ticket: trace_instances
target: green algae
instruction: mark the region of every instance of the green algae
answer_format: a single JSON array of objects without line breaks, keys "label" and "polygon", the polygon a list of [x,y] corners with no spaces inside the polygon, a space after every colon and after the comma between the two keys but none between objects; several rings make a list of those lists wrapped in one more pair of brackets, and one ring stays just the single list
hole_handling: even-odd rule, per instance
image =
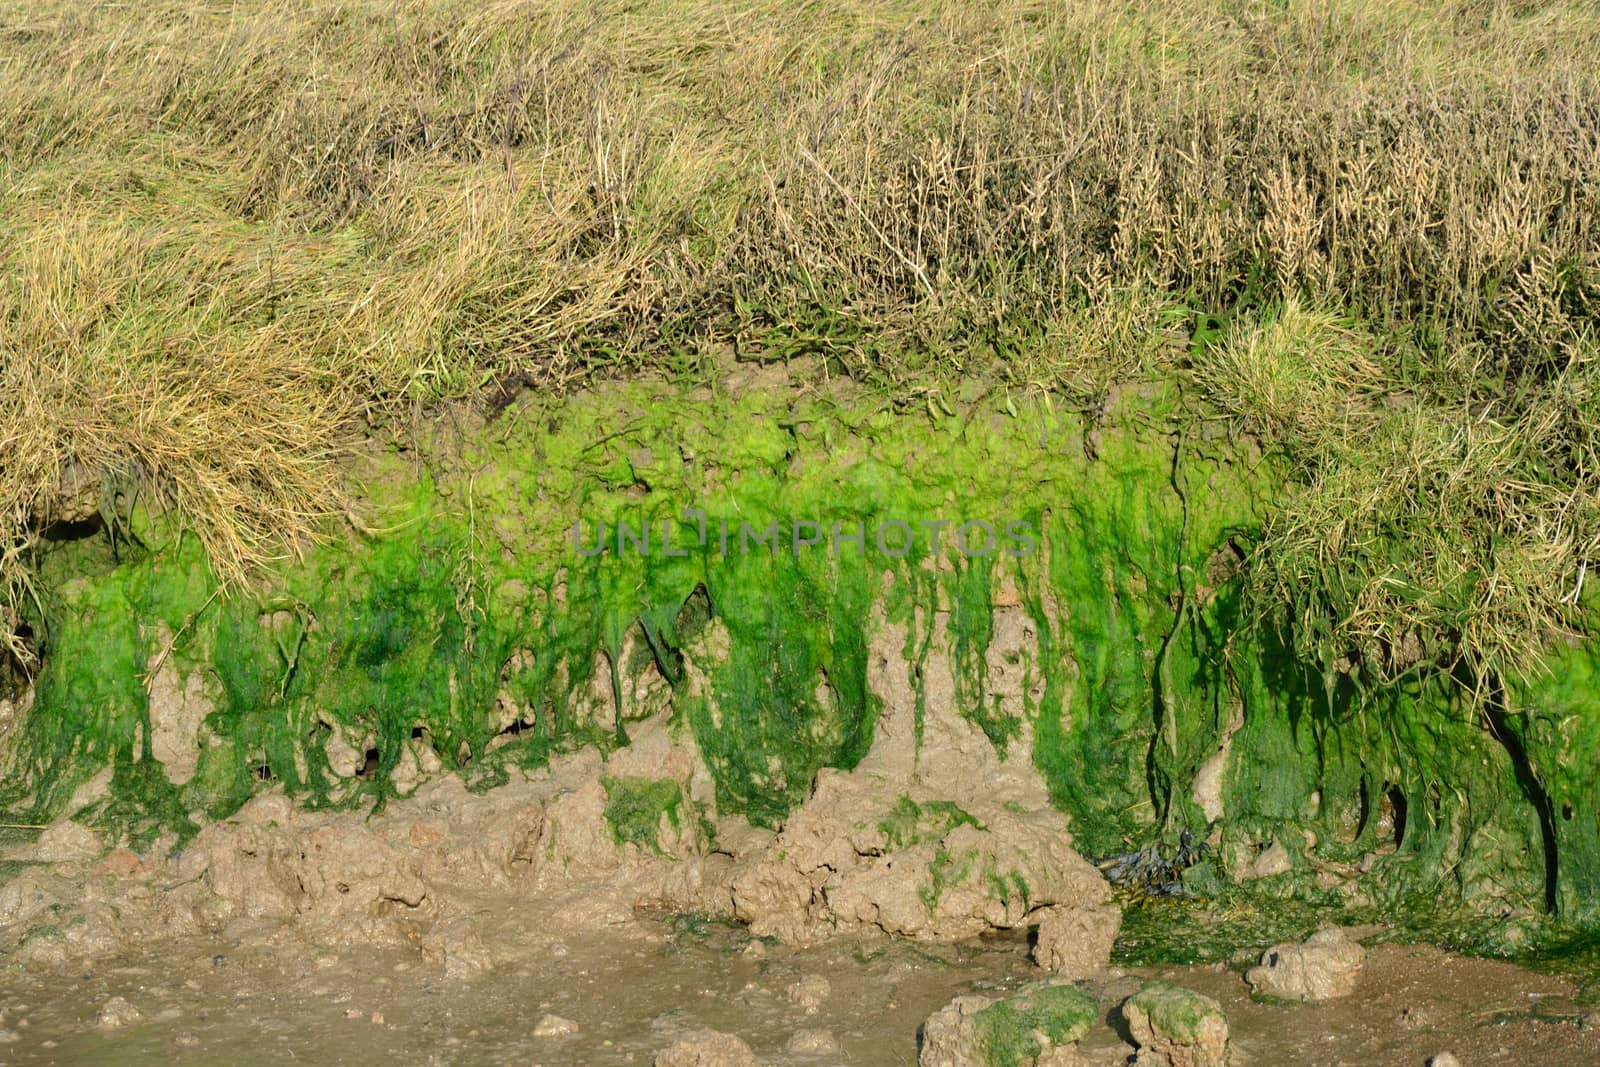
[{"label": "green algae", "polygon": [[953,802],[936,800],[919,803],[903,794],[878,826],[893,849],[901,849],[929,840],[939,840],[956,827],[964,825],[984,829],[976,818]]},{"label": "green algae", "polygon": [[1382,903],[1349,903],[1332,893],[1275,894],[1254,883],[1217,888],[1214,898],[1199,900],[1123,900],[1123,922],[1111,958],[1121,967],[1188,966],[1223,963],[1240,973],[1259,962],[1263,953],[1276,944],[1299,942],[1320,929],[1335,926],[1357,929],[1364,944],[1433,944],[1464,955],[1512,961],[1541,970],[1581,976],[1592,974],[1600,949],[1593,933],[1562,919],[1555,920],[1529,912],[1514,916],[1467,911],[1448,900],[1410,900],[1404,913]]},{"label": "green algae", "polygon": [[1207,1021],[1213,1019],[1226,1020],[1215,1001],[1196,992],[1166,983],[1153,981],[1147,983],[1128,1000],[1127,1007],[1143,1012],[1154,1032],[1181,1044],[1192,1044],[1197,1041]]},{"label": "green algae", "polygon": [[964,884],[974,872],[979,853],[976,848],[952,850],[940,844],[936,849],[929,866],[929,883],[917,889],[919,898],[929,913],[934,912],[946,891],[953,886]]},{"label": "green algae", "polygon": [[634,778],[603,775],[600,781],[608,799],[603,815],[618,847],[629,844],[658,855],[665,855],[659,841],[663,816],[675,830],[681,829],[680,809],[683,802],[682,789],[678,782],[671,779]]},{"label": "green algae", "polygon": [[1032,891],[1026,879],[1020,872],[1013,870],[1002,872],[991,866],[986,866],[982,872],[982,882],[991,897],[1000,901],[1008,909],[1014,899],[1020,902],[1024,911],[1031,907]]},{"label": "green algae", "polygon": [[983,1062],[988,1067],[1017,1067],[1034,1063],[1046,1047],[1038,1038],[1042,1034],[1053,1048],[1076,1042],[1088,1031],[1098,1014],[1094,999],[1074,986],[1061,984],[1034,988],[975,1012],[972,1017]]},{"label": "green algae", "polygon": [[[907,415],[869,398],[754,390],[735,395],[635,382],[559,403],[539,401],[491,426],[448,431],[367,460],[361,478],[372,534],[336,537],[276,569],[257,587],[222,595],[192,539],[145,511],[129,518],[139,549],[113,556],[95,539],[54,545],[40,573],[54,576],[35,624],[45,658],[0,804],[20,822],[46,821],[100,768],[112,767],[111,792],[79,816],[139,844],[192,834],[198,818],[223,816],[261,789],[280,788],[310,807],[383,802],[397,790],[391,772],[424,748],[480,790],[583,745],[609,751],[626,741],[630,724],[663,710],[700,751],[714,783],[715,811],[778,827],[823,767],[852,768],[871,747],[880,706],[867,681],[874,638],[884,624],[900,625],[921,742],[928,660],[944,627],[957,705],[1006,757],[1025,732],[1054,805],[1070,816],[1079,849],[1100,855],[1216,830],[1219,861],[1190,880],[1196,893],[1222,894],[1230,872],[1271,839],[1286,845],[1296,870],[1262,891],[1315,901],[1308,854],[1344,863],[1372,856],[1366,890],[1388,906],[1438,900],[1517,910],[1554,902],[1576,919],[1600,897],[1600,812],[1593,808],[1596,650],[1577,645],[1540,684],[1520,691],[1499,729],[1488,729],[1438,681],[1361,694],[1293,658],[1292,643],[1247,614],[1236,575],[1282,474],[1241,442],[1191,432],[1173,391],[1134,397],[1090,424],[1076,413],[970,396],[951,410]],[[209,699],[193,776],[177,784],[154,761],[148,672],[157,659]],[[1001,596],[1023,614],[1034,642],[1004,662],[1023,679],[1020,702],[991,690]],[[960,814],[926,805],[886,816],[885,836],[909,844],[961,824]],[[1226,745],[1225,820],[1213,829],[1190,794],[1197,770]],[[1006,873],[969,870],[947,853],[926,890],[934,902],[956,875],[982,878],[995,895],[1026,894]],[[335,776],[325,750],[335,734],[368,751],[364,774]],[[954,532],[978,520],[995,525],[993,552],[959,553]],[[1014,521],[1028,530],[1028,544],[1005,537]]]}]

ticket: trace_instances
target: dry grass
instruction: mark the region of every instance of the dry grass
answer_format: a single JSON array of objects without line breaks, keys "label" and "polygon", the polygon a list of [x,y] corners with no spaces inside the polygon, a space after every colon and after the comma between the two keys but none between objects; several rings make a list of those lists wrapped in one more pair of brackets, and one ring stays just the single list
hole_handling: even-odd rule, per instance
[{"label": "dry grass", "polygon": [[1196,374],[1225,409],[1278,444],[1296,463],[1301,478],[1269,518],[1248,571],[1254,602],[1275,623],[1281,623],[1303,657],[1374,690],[1407,676],[1453,677],[1473,704],[1504,700],[1507,683],[1535,674],[1551,641],[1592,631],[1593,587],[1583,596],[1587,566],[1600,555],[1600,347],[1588,337],[1577,342],[1564,366],[1508,395],[1438,392],[1452,377],[1407,384],[1402,352],[1388,351],[1328,317],[1305,313],[1291,305],[1274,320],[1225,339],[1201,355]]},{"label": "dry grass", "polygon": [[[1221,314],[1293,301],[1291,312],[1257,340],[1234,327],[1204,376],[1209,393],[1286,442],[1314,441],[1313,479],[1338,477],[1337,435],[1317,421],[1353,383],[1374,412],[1408,394],[1461,462],[1498,455],[1469,431],[1495,396],[1520,398],[1488,416],[1526,446],[1581,355],[1600,295],[1600,15],[1589,3],[1007,0],[994,3],[429,2],[77,3],[0,1],[0,586],[0,633],[11,633],[28,597],[30,548],[49,522],[138,486],[189,522],[227,575],[241,575],[338,511],[337,448],[374,406],[472,394],[502,379],[554,390],[598,372],[705,373],[705,352],[730,345],[745,354],[821,352],[835,369],[910,395],[931,376],[979,373],[1093,406],[1115,380],[1169,372],[1191,309]],[[1333,340],[1296,374],[1296,321]],[[1550,569],[1574,567],[1582,537]],[[1527,525],[1517,508],[1483,518]],[[1570,463],[1549,484],[1571,491]]]}]

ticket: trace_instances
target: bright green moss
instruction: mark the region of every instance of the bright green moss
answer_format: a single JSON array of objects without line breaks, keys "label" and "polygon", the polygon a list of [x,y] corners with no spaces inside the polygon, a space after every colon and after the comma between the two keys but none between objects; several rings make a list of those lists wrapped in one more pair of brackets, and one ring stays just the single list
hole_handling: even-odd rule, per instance
[{"label": "bright green moss", "polygon": [[1153,1031],[1181,1044],[1191,1044],[1197,1041],[1206,1022],[1212,1019],[1226,1021],[1216,1001],[1193,991],[1161,982],[1149,982],[1129,999],[1127,1007],[1143,1012],[1148,1019]]},{"label": "bright green moss", "polygon": [[680,812],[683,797],[679,783],[671,779],[638,778],[603,775],[601,781],[607,797],[604,817],[618,847],[630,844],[658,855],[664,854],[659,841],[662,817],[666,818],[674,830],[681,829]]},{"label": "bright green moss", "polygon": [[1053,1048],[1076,1042],[1088,1031],[1097,1016],[1097,1008],[1092,997],[1071,985],[1047,985],[1036,987],[983,1009],[972,1017],[979,1041],[979,1047],[985,1067],[1025,1067],[1034,1063],[1045,1049],[1038,1036],[1042,1034]]},{"label": "bright green moss", "polygon": [[[1439,683],[1360,695],[1302,665],[1241,606],[1237,573],[1280,475],[1235,442],[1182,435],[1176,394],[1159,390],[1104,413],[1093,433],[1080,415],[991,398],[916,413],[789,390],[694,394],[638,381],[561,402],[541,402],[442,447],[378,457],[362,472],[375,536],[337,536],[248,589],[222,597],[193,542],[141,511],[131,523],[143,549],[112,554],[94,540],[52,545],[39,573],[54,576],[35,619],[45,660],[0,804],[18,823],[48,821],[95,771],[112,766],[111,793],[83,818],[137,842],[193,833],[196,815],[224,816],[259,789],[281,788],[308,806],[382,802],[395,791],[391,772],[423,747],[478,789],[579,746],[614,749],[640,718],[664,710],[701,751],[714,783],[715,812],[778,827],[824,767],[853,768],[871,747],[880,708],[866,681],[879,625],[900,625],[920,744],[937,627],[948,635],[956,705],[1004,755],[1025,732],[1053,803],[1071,816],[1076,846],[1094,856],[1210,830],[1189,792],[1197,770],[1231,734],[1218,857],[1188,880],[1199,889],[1232,883],[1218,866],[1282,836],[1300,867],[1281,891],[1311,900],[1303,831],[1314,833],[1319,857],[1354,863],[1378,847],[1367,891],[1391,902],[1444,899],[1511,908],[1555,902],[1577,918],[1600,896],[1600,817],[1594,808],[1595,650],[1577,646],[1490,731]],[[192,779],[175,786],[154,762],[146,674],[159,657],[211,699]],[[995,603],[1015,591],[1033,639],[1005,665],[1023,680],[1021,702],[994,690]],[[953,528],[968,519],[1028,523],[1035,552],[966,558],[952,552]],[[884,835],[900,848],[964,824],[964,811],[900,804],[883,819]],[[833,525],[876,527],[898,518],[918,534],[904,555],[832,542]],[[944,854],[924,891],[931,908],[949,883],[978,875],[1001,900],[1017,891],[1008,872],[974,872]],[[336,777],[325,752],[334,732],[369,750],[362,775]],[[790,522],[817,522],[822,543],[795,548]],[[608,551],[589,557],[573,546],[573,523],[588,547],[603,523]],[[948,521],[937,560],[921,521]],[[616,549],[620,522],[654,550]],[[1406,809],[1403,832],[1378,814],[1398,801]],[[742,524],[775,538],[741,546]],[[655,704],[634,695],[657,675]]]}]

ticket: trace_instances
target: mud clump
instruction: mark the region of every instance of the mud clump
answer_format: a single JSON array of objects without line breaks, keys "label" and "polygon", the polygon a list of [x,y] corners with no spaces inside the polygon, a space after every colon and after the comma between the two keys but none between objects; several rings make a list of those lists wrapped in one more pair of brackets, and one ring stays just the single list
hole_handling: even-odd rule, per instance
[{"label": "mud clump", "polygon": [[1228,1024],[1218,1002],[1197,992],[1160,982],[1151,982],[1123,1004],[1123,1012],[1138,1051],[1135,1063],[1140,1067],[1226,1067],[1228,1060]]},{"label": "mud clump", "polygon": [[1046,909],[1039,915],[1038,935],[1034,950],[1034,960],[1040,967],[1071,979],[1083,978],[1102,971],[1109,965],[1110,955],[1122,923],[1121,909],[1110,902],[1080,906],[1059,906]]},{"label": "mud clump", "polygon": [[886,777],[823,770],[810,798],[786,823],[773,847],[733,879],[734,912],[757,936],[774,936],[789,944],[814,943],[837,933],[891,934],[927,940],[954,940],[1032,924],[1043,909],[1066,904],[1100,904],[1109,901],[1110,889],[1098,871],[1071,848],[1064,818],[1050,809],[1019,814],[999,805],[965,807]]},{"label": "mud clump", "polygon": [[[64,820],[12,858],[34,863],[0,887],[0,949],[31,965],[55,966],[101,958],[150,938],[220,936],[238,943],[391,946],[417,951],[422,962],[456,979],[480,975],[501,961],[503,939],[486,933],[484,917],[504,895],[536,896],[549,907],[551,929],[615,925],[641,907],[728,915],[734,856],[712,849],[703,820],[691,817],[689,804],[709,795],[710,784],[692,752],[671,740],[660,720],[638,725],[636,743],[605,761],[594,751],[578,752],[484,794],[473,793],[454,775],[430,781],[380,812],[303,809],[282,793],[260,793],[227,819],[208,824],[180,849],[170,836],[140,855],[120,848],[97,860],[106,846],[92,831]],[[646,781],[667,815],[633,820],[619,840],[615,798],[604,789],[608,770],[623,782]],[[746,835],[757,849],[767,842],[758,835]],[[742,840],[730,825],[729,841]]]},{"label": "mud clump", "polygon": [[787,998],[807,1015],[812,1015],[817,1013],[831,992],[831,986],[827,979],[816,975],[804,977],[787,989]]},{"label": "mud clump", "polygon": [[96,1026],[104,1030],[117,1030],[143,1021],[143,1013],[123,997],[114,995],[102,1005],[96,1015]]},{"label": "mud clump", "polygon": [[1071,985],[1052,980],[1030,984],[1013,996],[999,1000],[981,996],[960,996],[928,1019],[923,1028],[919,1067],[1076,1067],[1083,1062],[1075,1043],[1089,1030],[1098,1014],[1093,998]]},{"label": "mud clump", "polygon": [[1349,995],[1356,988],[1365,956],[1364,948],[1339,929],[1329,928],[1314,933],[1301,944],[1287,943],[1274,946],[1264,953],[1260,964],[1247,972],[1246,978],[1255,993],[1287,1000],[1320,1001]]},{"label": "mud clump", "polygon": [[747,1043],[733,1035],[708,1029],[702,1029],[689,1034],[656,1056],[653,1067],[760,1067],[760,1063]]}]

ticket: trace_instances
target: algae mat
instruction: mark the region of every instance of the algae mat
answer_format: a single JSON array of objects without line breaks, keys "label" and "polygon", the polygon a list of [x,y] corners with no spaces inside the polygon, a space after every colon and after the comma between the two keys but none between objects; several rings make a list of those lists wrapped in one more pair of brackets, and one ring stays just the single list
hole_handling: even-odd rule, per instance
[{"label": "algae mat", "polygon": [[[1183,875],[1191,892],[1216,895],[1250,872],[1259,894],[1333,903],[1463,902],[1481,913],[1525,915],[1555,905],[1570,922],[1588,919],[1600,884],[1600,814],[1592,810],[1595,646],[1577,644],[1499,725],[1482,722],[1438,684],[1363,694],[1292,659],[1290,635],[1264,630],[1244,610],[1237,579],[1266,503],[1283,490],[1283,475],[1245,439],[1201,432],[1174,391],[1129,395],[1090,417],[973,389],[958,403],[908,411],[845,387],[797,389],[757,381],[739,389],[687,391],[651,382],[611,386],[557,404],[532,401],[487,424],[442,420],[364,458],[357,485],[363,534],[331,537],[242,593],[222,596],[194,541],[160,515],[135,508],[125,541],[59,540],[40,564],[48,592],[33,621],[44,655],[29,711],[16,727],[6,801],[15,822],[38,823],[64,812],[141,847],[178,843],[260,790],[280,788],[307,806],[384,803],[430,772],[460,773],[476,789],[585,745],[607,752],[627,744],[629,725],[667,708],[715,777],[714,799],[673,817],[779,825],[822,767],[852,768],[872,743],[880,699],[868,683],[871,638],[887,624],[904,628],[908,682],[925,700],[926,657],[947,656],[958,710],[981,728],[1000,756],[1031,760],[1088,854],[1175,846],[1185,831],[1211,849]],[[1031,642],[997,650],[996,617],[1023,612]],[[1020,681],[1004,693],[989,691],[999,654]]]}]

